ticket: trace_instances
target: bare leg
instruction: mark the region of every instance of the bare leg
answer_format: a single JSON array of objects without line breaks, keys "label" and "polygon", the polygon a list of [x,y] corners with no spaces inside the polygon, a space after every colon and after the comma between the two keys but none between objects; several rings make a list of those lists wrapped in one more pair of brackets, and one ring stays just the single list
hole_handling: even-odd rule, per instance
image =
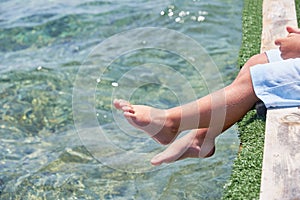
[{"label": "bare leg", "polygon": [[222,89],[188,104],[166,110],[162,110],[142,105],[131,105],[130,103],[123,100],[115,100],[114,105],[116,108],[122,110],[129,123],[136,127],[145,131],[155,140],[162,144],[167,144],[171,142],[176,138],[177,134],[184,130],[199,128],[209,128],[210,130],[206,135],[203,146],[206,146],[206,141],[212,141],[223,131],[232,125],[247,113],[258,100],[254,92],[250,75],[250,67],[256,64],[268,63],[267,58],[265,54],[258,54],[260,55],[253,56],[244,66],[233,83],[223,89]]},{"label": "bare leg", "polygon": [[[197,130],[193,130],[186,135],[181,138],[180,138],[175,141],[164,151],[160,153],[151,159],[151,164],[154,165],[160,165],[163,163],[169,163],[173,162],[187,158],[200,158],[202,153],[200,152],[204,150],[202,149],[202,145],[207,132],[207,129],[195,129]],[[210,141],[206,148],[208,148],[209,149],[203,151],[209,152],[201,157],[208,157],[209,157],[213,155],[215,151],[215,143],[214,139]]]},{"label": "bare leg", "polygon": [[[260,55],[253,56],[244,66],[239,73],[236,79],[229,85],[225,88],[203,97],[195,101],[185,105],[173,108],[166,111],[174,124],[179,124],[180,122],[184,122],[179,125],[179,130],[186,130],[196,128],[206,128],[208,127],[217,129],[222,131],[225,127],[229,127],[232,125],[247,113],[259,99],[256,97],[253,87],[250,72],[250,67],[256,64],[266,63],[268,62],[267,58],[265,54],[258,54]],[[198,115],[200,118],[197,127],[193,126],[195,119],[198,119]],[[224,115],[223,117],[219,117],[220,115]]]},{"label": "bare leg", "polygon": [[[213,155],[215,151],[215,139],[221,132],[211,129],[203,128],[201,129],[193,130],[189,133],[183,137],[175,141],[164,151],[152,158],[151,163],[154,165],[160,165],[163,163],[169,163],[173,162],[187,158],[204,158],[209,157]],[[242,70],[248,70],[246,69],[253,65],[267,63],[268,61],[265,55],[256,55],[251,58],[245,65],[241,71],[240,76],[244,73]],[[230,127],[223,126],[223,131]]]}]

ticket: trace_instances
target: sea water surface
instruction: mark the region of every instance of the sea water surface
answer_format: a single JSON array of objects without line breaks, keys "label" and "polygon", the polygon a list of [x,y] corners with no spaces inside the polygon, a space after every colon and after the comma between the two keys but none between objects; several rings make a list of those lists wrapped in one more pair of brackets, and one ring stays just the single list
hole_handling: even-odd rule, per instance
[{"label": "sea water surface", "polygon": [[[241,24],[242,0],[168,0],[164,1],[130,0],[98,0],[0,0],[0,181],[0,199],[161,199],[206,199],[220,199],[224,186],[230,175],[232,163],[236,156],[239,144],[235,128],[231,129],[217,139],[217,153],[210,159],[188,159],[156,168],[151,167],[148,154],[160,152],[165,148],[156,143],[145,134],[127,127],[126,120],[115,122],[114,110],[111,105],[112,97],[122,98],[130,87],[130,99],[135,103],[144,103],[163,108],[167,108],[181,104],[179,98],[186,95],[185,103],[194,98],[190,93],[184,90],[173,91],[165,86],[170,85],[183,84],[171,73],[163,74],[167,71],[184,77],[191,87],[196,97],[200,97],[231,82],[237,73],[236,62],[241,40]],[[135,49],[121,55],[110,64],[103,76],[93,80],[95,103],[94,112],[86,116],[95,116],[107,139],[118,148],[132,152],[133,157],[143,152],[144,157],[132,158],[135,163],[126,162],[118,152],[110,149],[105,152],[91,152],[78,133],[74,113],[78,115],[78,110],[74,111],[74,87],[79,87],[77,80],[80,69],[89,68],[102,70],[101,62],[93,52],[105,41],[123,32],[147,27],[163,28],[173,30],[191,38],[201,46],[218,68],[218,76],[211,74],[201,77],[189,62],[173,52],[157,49]],[[134,83],[142,77],[146,84],[137,85],[123,84],[118,81],[125,77],[127,83]],[[148,41],[138,35],[133,38],[145,43],[160,42],[162,37]],[[102,162],[101,157],[111,153],[114,164]],[[221,79],[223,84],[211,86],[207,84],[208,80]],[[150,166],[146,170],[138,170],[139,163],[143,166]],[[94,128],[87,123],[85,127],[93,133]],[[179,48],[194,50],[183,43]],[[108,48],[108,54],[114,50]],[[118,88],[121,92],[115,95]]]}]

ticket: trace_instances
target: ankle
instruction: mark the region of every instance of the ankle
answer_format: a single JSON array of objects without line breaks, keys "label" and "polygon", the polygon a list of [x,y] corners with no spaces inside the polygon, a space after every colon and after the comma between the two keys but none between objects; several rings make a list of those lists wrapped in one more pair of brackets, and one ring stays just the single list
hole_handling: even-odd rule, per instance
[{"label": "ankle", "polygon": [[169,109],[165,111],[166,115],[166,119],[165,123],[166,127],[170,128],[171,132],[175,134],[181,131],[179,130],[180,124],[180,120],[177,119],[179,118],[176,118],[173,111],[171,110],[173,109]]}]

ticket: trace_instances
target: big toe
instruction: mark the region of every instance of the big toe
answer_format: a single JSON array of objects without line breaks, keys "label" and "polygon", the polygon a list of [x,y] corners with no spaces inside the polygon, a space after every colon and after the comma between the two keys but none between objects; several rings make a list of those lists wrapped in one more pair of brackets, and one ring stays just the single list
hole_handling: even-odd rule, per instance
[{"label": "big toe", "polygon": [[122,109],[124,107],[131,107],[131,104],[127,101],[120,99],[116,99],[113,101],[113,105],[114,105],[116,109]]},{"label": "big toe", "polygon": [[156,166],[160,165],[165,162],[167,163],[170,162],[166,156],[164,152],[163,152],[161,153],[160,153],[153,157],[150,162],[151,162],[151,164]]}]

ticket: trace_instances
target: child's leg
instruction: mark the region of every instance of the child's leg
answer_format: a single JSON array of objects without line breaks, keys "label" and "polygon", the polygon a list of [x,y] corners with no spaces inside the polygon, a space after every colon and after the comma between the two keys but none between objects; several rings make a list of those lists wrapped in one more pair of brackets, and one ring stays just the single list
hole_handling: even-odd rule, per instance
[{"label": "child's leg", "polygon": [[[208,128],[203,128],[201,129],[193,130],[186,135],[179,139],[175,141],[165,150],[152,158],[151,163],[154,165],[159,165],[163,163],[169,163],[173,162],[187,158],[201,158],[209,157],[213,155],[215,151],[215,138],[222,133],[218,131],[214,132],[211,128],[207,137]],[[267,58],[264,54],[260,54],[254,56],[249,59],[247,63],[243,67],[240,73],[238,79],[242,77],[244,73],[249,73],[246,72],[247,68],[257,64],[263,64],[268,62]],[[228,127],[223,127],[224,132]]]},{"label": "child's leg", "polygon": [[268,60],[265,54],[258,54],[260,55],[253,56],[244,66],[233,83],[223,89],[208,95],[198,100],[185,105],[166,110],[162,110],[142,105],[132,105],[128,102],[121,100],[115,100],[114,103],[115,107],[123,111],[126,118],[135,127],[143,130],[160,143],[165,144],[172,142],[180,131],[191,129],[204,128],[210,128],[211,131],[206,136],[209,140],[213,139],[226,129],[232,125],[247,113],[259,99],[256,96],[253,89],[250,73],[250,67],[257,64],[267,63]]},{"label": "child's leg", "polygon": [[201,152],[204,151],[209,152],[202,156],[203,157],[209,157],[213,155],[215,151],[215,144],[214,140],[211,140],[208,144],[205,150],[203,150],[202,145],[207,132],[207,129],[195,129],[197,130],[193,130],[186,135],[181,138],[180,138],[175,141],[164,151],[160,153],[151,159],[151,164],[156,165],[160,165],[163,163],[169,163],[173,162],[187,158],[197,158],[201,157]]}]

